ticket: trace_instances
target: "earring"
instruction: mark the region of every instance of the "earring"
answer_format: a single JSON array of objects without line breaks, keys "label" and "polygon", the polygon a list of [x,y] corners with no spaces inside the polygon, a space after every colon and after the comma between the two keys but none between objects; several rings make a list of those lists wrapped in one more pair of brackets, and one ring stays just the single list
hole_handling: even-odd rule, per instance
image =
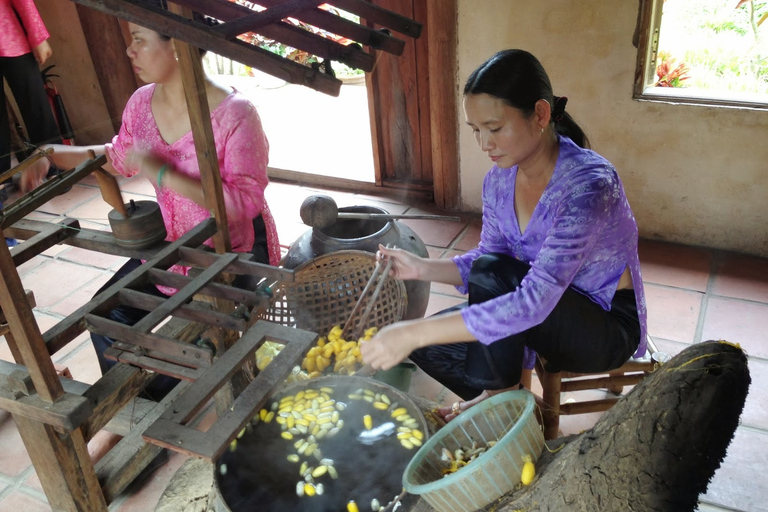
[{"label": "earring", "polygon": [[544,130],[543,126],[540,131],[540,134],[543,134]]}]

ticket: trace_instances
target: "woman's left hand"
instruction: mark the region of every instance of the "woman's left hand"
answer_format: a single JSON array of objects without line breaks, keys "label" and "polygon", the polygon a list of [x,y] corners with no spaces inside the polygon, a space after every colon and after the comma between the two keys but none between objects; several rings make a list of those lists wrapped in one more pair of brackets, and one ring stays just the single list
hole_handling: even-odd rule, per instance
[{"label": "woman's left hand", "polygon": [[400,322],[382,328],[372,339],[366,342],[361,345],[361,352],[365,363],[370,365],[375,370],[386,370],[393,367],[405,359],[415,349],[419,347],[413,335],[409,336],[408,322]]},{"label": "woman's left hand", "polygon": [[126,166],[131,169],[136,169],[143,173],[150,182],[154,184],[157,180],[157,176],[160,169],[166,162],[154,155],[148,152],[136,149],[132,149],[127,152],[126,159]]}]

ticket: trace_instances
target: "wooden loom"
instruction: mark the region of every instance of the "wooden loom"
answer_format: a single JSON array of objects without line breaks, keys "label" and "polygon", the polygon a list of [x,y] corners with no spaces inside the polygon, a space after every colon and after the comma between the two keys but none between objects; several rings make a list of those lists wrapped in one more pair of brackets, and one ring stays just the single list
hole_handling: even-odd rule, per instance
[{"label": "wooden loom", "polygon": [[[79,227],[77,219],[66,219],[56,224],[25,219],[27,215],[104,164],[104,157],[93,158],[43,184],[0,213],[0,231],[25,241],[15,248],[0,247],[0,334],[4,334],[17,364],[0,362],[0,408],[12,413],[53,511],[102,511],[151,462],[163,446],[214,460],[314,343],[317,334],[263,322],[250,326],[237,311],[265,305],[268,297],[229,286],[229,275],[246,274],[277,282],[293,280],[293,272],[252,262],[250,255],[232,253],[202,71],[196,47],[205,48],[284,79],[336,96],[342,83],[333,76],[327,61],[334,60],[371,72],[375,61],[361,46],[400,55],[405,44],[388,32],[349,21],[317,7],[321,2],[310,0],[260,0],[267,9],[257,12],[225,0],[180,0],[165,12],[135,0],[75,0],[79,3],[175,37],[207,207],[213,215],[176,241],[140,251],[119,246],[111,234]],[[16,267],[53,246],[62,243],[103,253],[145,259],[146,263],[42,334],[33,316],[34,294],[24,290]],[[120,362],[92,386],[57,376],[50,357],[86,330],[106,335],[117,341],[107,354]],[[421,24],[361,0],[336,0],[334,6],[411,37],[419,37]],[[323,58],[325,69],[300,65],[237,39],[240,34],[254,31]],[[287,345],[270,366],[246,384],[233,380],[267,338]],[[105,427],[126,437],[94,467],[85,446],[95,433]],[[159,372],[185,380],[158,404],[135,398]],[[150,311],[143,320],[131,327],[110,321],[105,314],[119,303]],[[346,46],[281,21],[290,16],[358,43]],[[156,299],[133,289],[146,281],[180,289],[172,298]],[[205,405],[215,396],[218,415],[217,423],[205,433],[195,430]],[[214,28],[192,20],[191,9],[226,22]],[[176,262],[199,269],[196,278],[166,272]],[[213,237],[216,253],[200,248],[203,241]],[[2,180],[22,170],[29,159],[2,176]],[[192,300],[203,295],[209,302]],[[198,343],[207,336],[212,343]]]}]

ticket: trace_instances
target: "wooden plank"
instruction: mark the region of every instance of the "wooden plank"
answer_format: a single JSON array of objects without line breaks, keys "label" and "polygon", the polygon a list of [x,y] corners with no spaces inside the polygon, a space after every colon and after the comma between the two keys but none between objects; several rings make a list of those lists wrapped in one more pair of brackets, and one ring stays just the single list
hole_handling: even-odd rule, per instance
[{"label": "wooden plank", "polygon": [[211,28],[153,6],[142,3],[138,0],[73,0],[77,3],[118,17],[145,27],[178,40],[187,42],[197,47],[201,47],[263,71],[291,83],[300,84],[333,96],[338,96],[342,82],[330,76],[279,56],[271,52],[237,40],[233,41],[227,40]]},{"label": "wooden plank", "polygon": [[84,318],[86,314],[95,313],[103,313],[104,304],[110,297],[116,297],[119,290],[143,279],[146,272],[153,267],[163,267],[167,268],[177,261],[178,248],[187,245],[197,246],[201,244],[211,236],[215,229],[215,222],[211,219],[206,219],[186,233],[177,240],[161,249],[143,265],[136,269],[101,293],[76,311],[68,316],[43,334],[49,354],[55,353],[85,330]]},{"label": "wooden plank", "polygon": [[107,359],[146,369],[181,380],[194,381],[199,377],[205,367],[193,368],[157,358],[158,357],[167,357],[164,353],[156,351],[137,351],[135,346],[119,342],[115,342],[111,347],[105,350],[104,354]]},{"label": "wooden plank", "polygon": [[[212,310],[204,310],[196,308],[184,304],[173,311],[173,316],[182,319],[198,322],[231,330],[242,331],[246,330],[246,320]],[[162,307],[167,300],[156,296],[128,289],[122,289],[119,294],[122,304],[144,310],[149,311],[155,311]]]},{"label": "wooden plank", "polygon": [[[373,70],[374,61],[371,55],[365,52],[356,44],[345,45],[284,22],[280,22],[260,28],[259,34],[287,45],[307,52],[320,58],[334,60],[355,68],[368,72]],[[247,7],[231,2],[212,2],[208,0],[179,0],[178,3],[198,12],[206,14],[225,22],[234,20],[253,11]]]},{"label": "wooden plank", "polygon": [[[416,90],[414,99],[420,107],[418,111],[416,135],[419,139],[419,159],[417,167],[412,170],[411,181],[433,184],[433,170],[434,172],[431,127],[431,119],[433,115],[438,115],[431,106],[431,93],[430,84],[434,78],[429,72],[425,72],[428,68],[431,49],[430,44],[430,35],[437,27],[427,27],[425,38],[409,41],[413,46],[414,50]],[[411,0],[413,5],[412,18],[419,20],[426,20],[428,16],[427,11],[427,0]],[[453,67],[448,67],[440,71],[439,75],[450,75],[456,73],[447,73],[446,70],[456,68],[455,63]]]},{"label": "wooden plank", "polygon": [[[263,295],[257,294],[252,291],[233,287],[217,283],[210,283],[199,290],[200,294],[244,304],[253,307],[267,307],[269,303],[269,298]],[[152,269],[149,273],[149,279],[151,283],[178,289],[185,286],[192,281],[191,277],[185,276],[172,272],[156,269]]]},{"label": "wooden plank", "polygon": [[47,229],[11,249],[11,253],[15,266],[18,267],[28,261],[72,235],[80,228],[78,219],[65,218],[60,223],[52,225]]},{"label": "wooden plank", "polygon": [[459,188],[459,158],[458,147],[459,127],[456,121],[458,116],[456,100],[457,80],[456,73],[444,71],[455,69],[457,60],[456,52],[457,42],[457,0],[427,0],[427,44],[429,48],[427,58],[430,122],[429,129],[431,141],[432,175],[436,205],[443,208],[452,209],[458,208],[460,199]]},{"label": "wooden plank", "polygon": [[51,509],[60,512],[107,512],[107,505],[88,453],[85,441],[80,430],[69,432],[58,432],[51,426],[20,416],[14,416],[14,420],[46,495]]},{"label": "wooden plank", "polygon": [[[30,308],[36,307],[36,302],[32,290],[24,290],[26,301]],[[0,309],[0,324],[8,322],[7,321],[1,308]]]},{"label": "wooden plank", "polygon": [[282,3],[259,12],[254,12],[223,24],[214,29],[223,34],[225,38],[232,39],[246,32],[257,32],[263,27],[279,21],[287,17],[292,17],[304,10],[317,7],[319,4],[324,3],[324,0],[284,0]]},{"label": "wooden plank", "polygon": [[0,228],[4,229],[36,210],[45,203],[69,190],[75,184],[106,162],[106,158],[103,154],[95,159],[84,162],[72,170],[67,171],[49,179],[37,188],[27,193],[6,208],[0,211]]},{"label": "wooden plank", "polygon": [[85,320],[89,331],[99,334],[124,343],[137,346],[152,352],[154,357],[194,368],[201,366],[209,366],[213,357],[210,350],[156,334],[138,331],[132,327],[106,318],[91,314],[86,314]]},{"label": "wooden plank", "polygon": [[192,299],[195,294],[204,286],[218,277],[226,266],[237,259],[237,254],[230,253],[221,256],[221,258],[208,268],[203,271],[199,276],[195,277],[191,283],[179,290],[173,295],[135,324],[131,329],[139,332],[148,333],[170,315],[185,303]]},{"label": "wooden plank", "polygon": [[122,123],[122,114],[127,101],[139,85],[129,60],[126,54],[126,44],[117,18],[98,11],[75,4],[77,13],[89,51],[90,60],[93,64],[99,84],[114,131],[118,133]]},{"label": "wooden plank", "polygon": [[641,381],[645,376],[645,374],[635,374],[633,375],[625,375],[609,376],[597,378],[591,378],[568,380],[562,380],[561,385],[561,392],[578,391],[592,389],[598,389],[611,388],[615,386],[621,387],[634,385]]},{"label": "wooden plank", "polygon": [[[173,408],[165,412],[144,434],[145,440],[179,451],[200,456],[212,462],[224,451],[231,441],[265,402],[275,386],[283,382],[293,367],[316,341],[317,334],[260,321],[235,345],[185,392],[174,404]],[[266,338],[275,339],[286,345],[270,364],[262,371],[255,378],[237,398],[230,409],[219,416],[218,420],[205,434],[181,425],[192,419],[198,411],[201,403],[205,403],[219,386],[223,384],[242,362],[245,358],[249,357]]]},{"label": "wooden plank", "polygon": [[560,405],[560,415],[566,415],[581,414],[594,412],[598,412],[607,410],[615,404],[619,400],[618,396],[614,398],[609,398],[598,400],[570,403],[565,403]]},{"label": "wooden plank", "polygon": [[369,22],[383,26],[413,38],[420,38],[423,26],[419,22],[391,10],[386,9],[364,0],[334,0],[331,4],[335,7],[357,15]]},{"label": "wooden plank", "polygon": [[18,363],[25,365],[28,369],[39,397],[46,402],[54,402],[61,397],[64,393],[52,362],[48,356],[45,343],[37,324],[9,250],[7,246],[0,246],[0,253],[0,307],[10,328],[9,335],[6,339]]}]

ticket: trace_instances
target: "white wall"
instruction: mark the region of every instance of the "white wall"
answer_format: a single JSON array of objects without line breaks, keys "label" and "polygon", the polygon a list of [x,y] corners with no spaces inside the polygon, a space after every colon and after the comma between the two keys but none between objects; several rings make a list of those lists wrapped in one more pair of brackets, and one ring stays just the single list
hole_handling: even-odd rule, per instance
[{"label": "white wall", "polygon": [[[638,50],[632,44],[638,1],[594,0],[585,3],[568,0],[527,1],[519,0],[458,0],[458,62],[459,98],[468,74],[496,51],[506,48],[524,48],[538,57],[549,74],[555,94],[569,97],[567,109],[585,130],[595,149],[617,166],[643,237],[768,256],[768,111],[761,111],[641,102],[631,99]],[[459,109],[461,194],[464,209],[480,211],[482,179],[492,164],[477,146]]]}]

